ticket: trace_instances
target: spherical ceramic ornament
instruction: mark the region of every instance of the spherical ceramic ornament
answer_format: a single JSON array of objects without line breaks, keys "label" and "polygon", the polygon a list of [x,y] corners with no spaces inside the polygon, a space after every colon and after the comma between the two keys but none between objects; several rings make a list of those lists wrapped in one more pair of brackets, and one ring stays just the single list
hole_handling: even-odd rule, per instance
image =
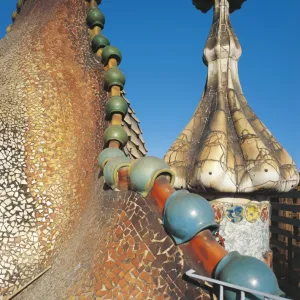
[{"label": "spherical ceramic ornament", "polygon": [[10,24],[6,29],[6,33],[7,33],[11,32],[12,28],[12,24]]},{"label": "spherical ceramic ornament", "polygon": [[106,163],[111,159],[113,159],[117,157],[124,157],[126,156],[124,152],[121,150],[117,148],[105,148],[100,154],[98,158],[98,162],[101,169],[103,170]]},{"label": "spherical ceramic ornament", "polygon": [[87,18],[86,20],[89,27],[90,28],[92,29],[93,27],[98,26],[102,29],[104,28],[105,22],[105,17],[101,11],[100,11],[98,7],[94,7],[90,9],[87,14]]},{"label": "spherical ceramic ornament", "polygon": [[104,175],[105,183],[113,189],[116,189],[118,185],[118,173],[121,167],[129,167],[131,162],[130,158],[123,156],[125,157],[117,157],[109,160],[105,165],[103,175]]},{"label": "spherical ceramic ornament", "polygon": [[20,11],[23,4],[23,0],[18,0],[16,5],[17,11]]},{"label": "spherical ceramic ornament", "polygon": [[118,66],[121,63],[122,59],[122,55],[119,49],[113,46],[110,46],[110,45],[106,47],[103,50],[101,58],[103,64],[106,65],[107,65],[108,61],[113,58],[116,59]]},{"label": "spherical ceramic ornament", "polygon": [[137,192],[141,194],[143,197],[147,197],[151,190],[157,177],[164,175],[168,177],[171,185],[173,185],[175,178],[175,174],[166,162],[156,157],[149,156],[145,156],[133,161],[129,169],[129,173],[131,184],[132,189]]},{"label": "spherical ceramic ornament", "polygon": [[118,114],[122,114],[123,117],[127,114],[128,110],[128,105],[126,101],[123,97],[119,96],[111,96],[106,105],[106,112],[110,119],[111,117],[112,119],[112,115],[118,113]]},{"label": "spherical ceramic ornament", "polygon": [[123,146],[125,146],[128,140],[128,136],[126,132],[122,126],[120,125],[111,125],[105,130],[104,135],[104,140],[106,144],[110,142],[111,141],[117,141]]},{"label": "spherical ceramic ornament", "polygon": [[186,190],[178,190],[169,197],[164,208],[163,223],[166,230],[173,239],[177,245],[185,243],[192,239],[197,234],[205,229],[209,229],[214,233],[218,230],[218,226],[215,221],[214,217],[214,213],[212,208],[208,201],[199,195],[190,193]]},{"label": "spherical ceramic ornament", "polygon": [[14,11],[11,16],[13,22],[15,22],[16,19],[18,15],[18,12],[16,11]]},{"label": "spherical ceramic ornament", "polygon": [[110,44],[109,40],[104,36],[99,34],[96,34],[92,40],[91,44],[92,46],[93,51],[96,52],[100,49],[104,48]]},{"label": "spherical ceramic ornament", "polygon": [[106,71],[106,72],[104,76],[104,89],[108,92],[109,92],[111,87],[113,86],[117,86],[120,87],[121,90],[123,90],[126,80],[125,76],[121,70],[117,67],[113,67]]},{"label": "spherical ceramic ornament", "polygon": [[[218,264],[214,273],[214,279],[215,279],[254,290],[278,296],[284,296],[284,293],[279,288],[276,277],[272,270],[262,261],[253,257],[241,255],[238,252],[234,251],[227,254]],[[224,287],[224,299],[229,300],[233,300],[240,299],[240,291]],[[245,298],[247,300],[265,300],[263,296],[246,293]]]}]

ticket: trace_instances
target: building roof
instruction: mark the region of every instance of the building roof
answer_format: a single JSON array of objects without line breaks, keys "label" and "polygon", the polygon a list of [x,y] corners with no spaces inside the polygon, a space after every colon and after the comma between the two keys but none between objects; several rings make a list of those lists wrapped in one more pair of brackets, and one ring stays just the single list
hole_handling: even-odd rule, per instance
[{"label": "building roof", "polygon": [[140,127],[140,122],[136,115],[135,111],[133,110],[129,101],[125,96],[126,94],[124,90],[121,94],[121,96],[125,99],[128,104],[128,112],[124,119],[122,123],[123,128],[124,128],[128,135],[128,141],[124,149],[125,154],[132,159],[136,159],[145,156],[148,151],[145,145],[144,139],[143,139],[142,135],[143,133]]}]

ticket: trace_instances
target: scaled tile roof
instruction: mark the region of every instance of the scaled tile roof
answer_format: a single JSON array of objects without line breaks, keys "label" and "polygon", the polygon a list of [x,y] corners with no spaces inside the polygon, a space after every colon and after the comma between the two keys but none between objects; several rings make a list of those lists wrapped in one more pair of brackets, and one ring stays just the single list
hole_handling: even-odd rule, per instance
[{"label": "scaled tile roof", "polygon": [[127,92],[123,91],[120,95],[125,99],[128,104],[128,112],[123,121],[122,124],[123,127],[127,133],[129,139],[124,149],[125,154],[132,159],[136,159],[145,156],[148,151],[145,145],[144,139],[143,139],[142,135],[143,133],[140,127],[140,122],[136,115],[135,111],[133,110],[129,101],[125,96]]}]

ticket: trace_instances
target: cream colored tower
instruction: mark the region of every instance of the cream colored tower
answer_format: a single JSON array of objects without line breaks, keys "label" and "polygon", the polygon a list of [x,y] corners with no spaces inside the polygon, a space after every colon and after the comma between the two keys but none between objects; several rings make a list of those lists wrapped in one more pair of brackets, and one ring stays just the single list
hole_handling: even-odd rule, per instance
[{"label": "cream colored tower", "polygon": [[[264,253],[269,250],[269,221],[270,209],[267,195],[271,193],[286,192],[296,187],[299,181],[299,175],[291,157],[254,113],[249,106],[243,94],[238,74],[238,61],[242,52],[241,47],[230,23],[230,11],[235,10],[229,7],[232,1],[224,0],[215,0],[213,22],[209,36],[204,49],[204,61],[208,68],[207,84],[201,100],[192,118],[166,154],[165,158],[177,175],[175,183],[175,188],[186,188],[195,192],[204,193],[211,200],[220,224],[220,233],[225,239],[225,247],[229,250],[237,250],[243,254],[247,254],[262,259]],[[202,0],[194,0],[196,7],[198,2],[201,6]],[[257,193],[263,194],[258,197]]]}]

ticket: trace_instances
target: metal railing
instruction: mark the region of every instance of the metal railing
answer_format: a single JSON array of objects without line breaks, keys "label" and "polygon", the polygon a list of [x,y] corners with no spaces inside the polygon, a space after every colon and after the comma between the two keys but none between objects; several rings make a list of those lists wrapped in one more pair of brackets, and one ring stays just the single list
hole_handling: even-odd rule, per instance
[{"label": "metal railing", "polygon": [[255,295],[263,296],[265,300],[287,300],[289,299],[285,298],[265,293],[260,292],[256,290],[254,290],[240,286],[228,283],[210,278],[203,276],[197,275],[194,270],[191,269],[184,274],[190,278],[208,282],[210,283],[217,284],[219,287],[219,300],[224,300],[224,287],[227,287],[235,290],[240,291],[241,298],[239,299],[244,300],[245,300],[245,293],[249,293]]}]

